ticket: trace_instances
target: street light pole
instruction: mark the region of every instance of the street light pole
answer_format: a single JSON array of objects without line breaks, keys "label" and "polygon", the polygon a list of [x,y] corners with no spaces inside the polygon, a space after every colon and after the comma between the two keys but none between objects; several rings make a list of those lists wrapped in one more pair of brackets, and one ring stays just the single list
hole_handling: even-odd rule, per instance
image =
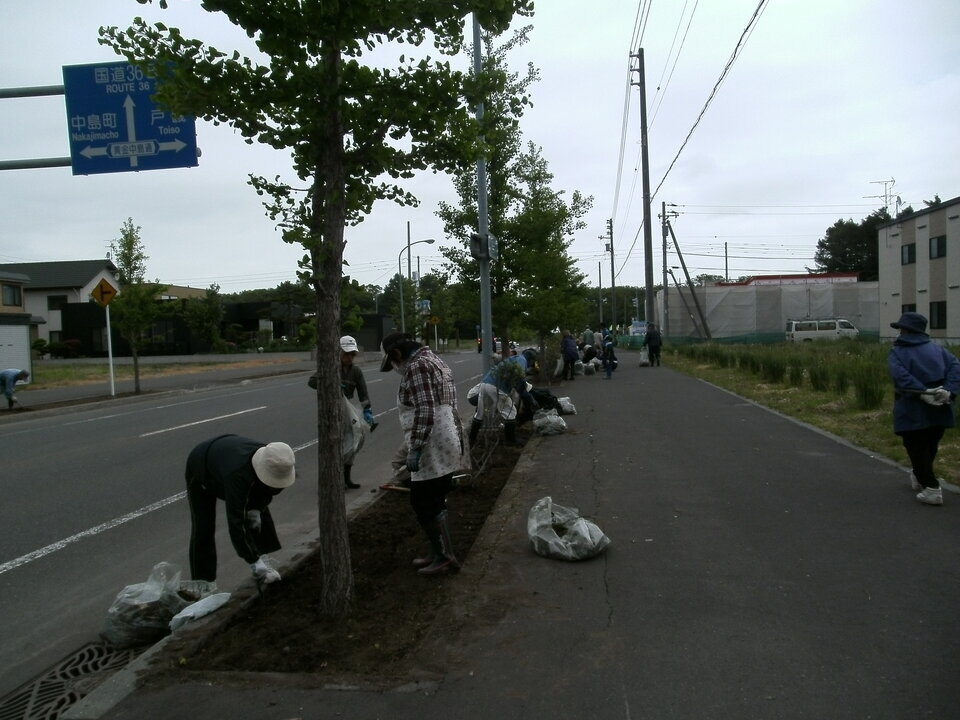
[{"label": "street light pole", "polygon": [[401,321],[401,332],[406,332],[405,327],[405,314],[403,292],[403,287],[404,279],[402,271],[402,261],[403,253],[406,252],[408,256],[408,265],[410,261],[410,246],[421,243],[433,244],[436,240],[432,238],[416,241],[411,243],[409,236],[409,224],[408,226],[408,235],[406,248],[402,248],[398,256],[398,273]]}]

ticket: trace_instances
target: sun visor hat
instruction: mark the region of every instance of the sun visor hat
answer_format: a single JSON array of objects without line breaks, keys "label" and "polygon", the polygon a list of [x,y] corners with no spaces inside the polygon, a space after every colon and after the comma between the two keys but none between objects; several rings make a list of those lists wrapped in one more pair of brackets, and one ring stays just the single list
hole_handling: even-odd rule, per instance
[{"label": "sun visor hat", "polygon": [[277,489],[284,489],[293,484],[295,479],[295,457],[292,448],[284,442],[272,442],[256,450],[252,458],[252,465],[259,480],[269,487]]},{"label": "sun visor hat", "polygon": [[395,332],[386,336],[382,342],[381,347],[384,354],[382,361],[380,371],[387,372],[392,369],[392,359],[390,356],[391,351],[399,346],[404,341],[411,338],[404,332]]}]

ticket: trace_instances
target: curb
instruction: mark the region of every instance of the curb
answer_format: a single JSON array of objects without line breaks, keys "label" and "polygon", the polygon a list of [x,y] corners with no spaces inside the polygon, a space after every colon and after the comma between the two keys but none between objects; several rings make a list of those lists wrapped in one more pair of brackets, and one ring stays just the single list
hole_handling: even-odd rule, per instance
[{"label": "curb", "polygon": [[[194,645],[198,644],[236,613],[241,611],[259,598],[254,581],[248,578],[230,595],[231,613],[215,612],[191,623],[175,633],[171,633],[154,644],[123,669],[119,670],[62,714],[62,720],[99,720],[139,689],[142,680],[151,673],[154,660],[174,641]],[[484,576],[494,548],[499,544],[506,524],[512,516],[507,510],[515,507],[519,490],[518,480],[530,473],[532,465],[530,454],[539,446],[540,436],[531,434],[497,500],[478,534],[471,552],[474,562],[464,564],[460,574],[469,576],[474,584]],[[289,572],[305,561],[315,548],[317,540],[313,539],[289,549],[290,559],[279,568],[284,572]],[[366,502],[357,502],[347,508],[348,522],[365,512],[381,498],[387,496],[387,492],[382,492],[361,496]]]}]

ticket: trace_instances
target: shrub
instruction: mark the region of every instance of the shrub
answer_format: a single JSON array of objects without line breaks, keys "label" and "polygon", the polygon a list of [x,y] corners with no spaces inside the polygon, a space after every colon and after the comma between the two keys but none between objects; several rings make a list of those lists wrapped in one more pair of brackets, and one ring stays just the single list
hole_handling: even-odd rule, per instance
[{"label": "shrub", "polygon": [[41,359],[50,352],[48,341],[44,339],[40,338],[33,341],[31,346],[37,357]]}]

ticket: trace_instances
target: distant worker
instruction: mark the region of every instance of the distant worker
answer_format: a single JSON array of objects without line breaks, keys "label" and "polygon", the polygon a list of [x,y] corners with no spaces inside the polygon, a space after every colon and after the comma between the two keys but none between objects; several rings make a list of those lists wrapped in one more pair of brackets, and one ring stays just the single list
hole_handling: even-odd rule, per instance
[{"label": "distant worker", "polygon": [[[359,351],[356,340],[351,336],[344,336],[339,339],[340,351],[340,366],[341,388],[345,398],[352,399],[355,392],[361,404],[364,421],[369,425],[371,431],[375,430],[378,425],[373,413],[364,375],[360,367],[354,364],[354,360]],[[343,475],[345,487],[349,489],[356,489],[361,486],[351,479],[352,466],[355,455],[351,452],[344,457]],[[317,388],[317,374],[313,374],[308,381],[308,385],[313,389]],[[351,432],[349,420],[344,418],[344,432]]]},{"label": "distant worker", "polygon": [[526,377],[528,367],[526,357],[513,350],[511,356],[496,363],[484,376],[476,388],[476,395],[470,402],[475,402],[477,408],[472,419],[469,437],[471,442],[475,441],[483,424],[484,418],[488,413],[495,413],[504,424],[505,439],[511,443],[516,442],[516,431],[518,410],[514,395],[525,406],[531,416],[538,409],[538,405],[529,392],[529,386]]},{"label": "distant worker", "polygon": [[933,466],[945,429],[956,425],[953,403],[960,389],[960,360],[950,351],[932,341],[926,332],[927,319],[917,312],[906,312],[890,326],[901,331],[888,354],[888,369],[894,385],[893,427],[895,434],[900,436],[912,466],[911,487],[918,492],[916,499],[924,504],[943,505],[942,489],[934,471]]},{"label": "distant worker", "polygon": [[605,379],[611,379],[613,371],[617,369],[618,363],[614,348],[614,336],[608,332],[603,337],[603,351],[601,357],[603,367],[605,371]]},{"label": "distant worker", "polygon": [[650,364],[652,366],[660,366],[661,351],[662,345],[662,337],[660,332],[654,323],[649,323],[647,326],[645,340],[644,338],[643,346],[648,348]]},{"label": "distant worker", "polygon": [[290,446],[282,442],[263,443],[230,433],[212,438],[197,445],[188,456],[185,475],[191,518],[189,557],[192,579],[214,582],[217,575],[217,554],[215,538],[217,500],[224,500],[230,539],[237,554],[248,563],[257,582],[267,584],[280,580],[280,574],[271,565],[267,554],[281,548],[269,507],[271,499],[295,482],[295,456]]},{"label": "distant worker", "polygon": [[29,371],[13,368],[0,372],[0,388],[7,400],[8,404],[8,409],[13,409],[15,405],[22,409],[24,408],[19,402],[15,396],[16,384],[21,381],[26,381],[30,375]]},{"label": "distant worker", "polygon": [[560,347],[560,351],[563,362],[562,376],[562,380],[574,381],[574,370],[576,362],[579,360],[579,352],[576,341],[569,330],[563,331]]}]

